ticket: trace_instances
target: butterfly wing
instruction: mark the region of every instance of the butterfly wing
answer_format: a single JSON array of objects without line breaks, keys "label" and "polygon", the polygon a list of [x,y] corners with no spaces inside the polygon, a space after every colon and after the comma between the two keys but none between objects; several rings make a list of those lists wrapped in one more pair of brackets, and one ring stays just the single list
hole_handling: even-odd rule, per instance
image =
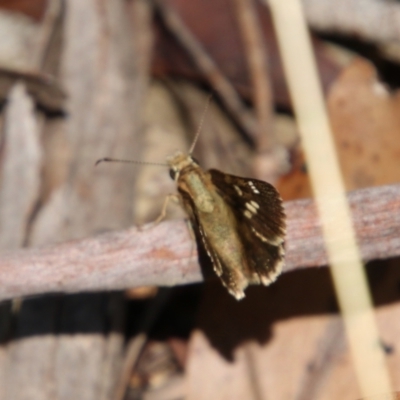
[{"label": "butterfly wing", "polygon": [[281,198],[276,189],[270,184],[259,180],[239,177],[223,173],[213,169],[208,171],[218,193],[234,212],[238,233],[244,246],[246,256],[250,269],[249,283],[260,283],[267,285],[274,281],[281,272],[284,260],[284,239],[286,230],[285,217]]},{"label": "butterfly wing", "polygon": [[249,280],[242,270],[235,270],[226,265],[206,235],[197,212],[193,201],[189,194],[178,188],[178,191],[180,195],[183,206],[188,215],[194,230],[198,233],[201,239],[203,246],[211,260],[214,270],[221,280],[223,284],[234,297],[238,300],[244,298],[244,289],[248,286]]}]

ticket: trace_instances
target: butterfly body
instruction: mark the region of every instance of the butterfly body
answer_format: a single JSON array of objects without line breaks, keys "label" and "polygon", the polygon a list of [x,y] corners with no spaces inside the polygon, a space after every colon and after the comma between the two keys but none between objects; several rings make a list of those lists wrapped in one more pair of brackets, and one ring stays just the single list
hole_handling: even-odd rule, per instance
[{"label": "butterfly body", "polygon": [[170,167],[171,176],[177,183],[178,191],[181,202],[189,217],[193,227],[199,232],[206,250],[213,264],[213,268],[229,291],[236,299],[244,298],[244,289],[250,284],[263,284],[267,285],[276,279],[282,268],[284,253],[283,245],[285,232],[285,223],[281,200],[278,193],[272,185],[261,181],[237,177],[214,170],[204,171],[190,155],[179,152],[167,160]]}]

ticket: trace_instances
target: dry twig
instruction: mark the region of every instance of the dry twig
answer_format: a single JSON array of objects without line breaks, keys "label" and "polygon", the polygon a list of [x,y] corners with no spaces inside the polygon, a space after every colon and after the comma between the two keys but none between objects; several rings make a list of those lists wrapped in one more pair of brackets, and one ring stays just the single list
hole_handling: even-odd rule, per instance
[{"label": "dry twig", "polygon": [[213,59],[209,56],[201,44],[185,25],[179,15],[165,1],[153,0],[156,6],[169,30],[174,34],[179,43],[183,46],[199,69],[205,76],[213,88],[219,95],[226,108],[228,109],[232,116],[249,135],[250,137],[257,138],[256,122],[254,118],[245,107],[238,94],[233,86],[220,70]]},{"label": "dry twig", "polygon": [[256,111],[258,122],[258,137],[261,142],[261,150],[266,151],[271,150],[275,143],[273,135],[273,102],[271,85],[269,75],[269,69],[267,51],[264,41],[263,35],[256,9],[254,0],[236,0],[236,14],[241,30],[246,57],[252,83],[253,100]]},{"label": "dry twig", "polygon": [[323,31],[339,33],[352,36],[376,43],[384,43],[397,42],[400,38],[400,31],[399,27],[400,17],[400,7],[399,2],[375,0],[338,0],[333,2],[329,0],[303,0],[305,14],[308,21],[312,28]]},{"label": "dry twig", "polygon": [[[142,230],[135,228],[47,247],[26,249],[2,254],[0,261],[1,300],[22,296],[51,292],[66,292],[70,293],[83,291],[114,290],[146,285],[170,286],[202,281],[202,277],[194,247],[186,225],[183,221],[169,221],[153,227],[149,225]],[[400,185],[386,186],[359,190],[351,193],[349,199],[353,214],[353,219],[362,255],[364,260],[394,257],[400,255]],[[288,217],[287,252],[285,271],[301,268],[326,265],[327,259],[313,200],[307,199],[285,203],[286,212]]]}]

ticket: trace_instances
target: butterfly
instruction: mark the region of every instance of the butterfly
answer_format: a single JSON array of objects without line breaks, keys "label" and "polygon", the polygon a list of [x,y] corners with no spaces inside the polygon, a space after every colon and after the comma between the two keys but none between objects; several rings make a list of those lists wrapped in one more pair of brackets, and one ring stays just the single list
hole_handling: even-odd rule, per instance
[{"label": "butterfly", "polygon": [[268,285],[276,280],[283,268],[285,251],[284,244],[286,229],[286,219],[281,198],[277,190],[269,182],[230,175],[214,169],[204,171],[192,154],[201,130],[202,121],[188,153],[178,152],[167,159],[167,164],[141,162],[109,158],[97,160],[96,165],[102,161],[134,163],[169,166],[171,178],[177,183],[178,195],[168,195],[160,215],[155,222],[159,222],[165,217],[168,200],[172,197],[177,197],[188,215],[192,226],[199,235],[215,271],[230,294],[239,300],[245,297],[244,291],[248,285],[255,284]]},{"label": "butterfly", "polygon": [[196,159],[189,154],[178,152],[167,159],[171,177],[177,182],[178,197],[189,218],[194,229],[200,234],[204,247],[212,262],[213,268],[230,294],[239,300],[245,297],[244,291],[249,284],[270,285],[281,273],[284,262],[284,244],[286,228],[285,215],[281,198],[276,189],[270,184],[260,180],[245,178],[227,174],[214,169],[206,171],[202,169]]}]

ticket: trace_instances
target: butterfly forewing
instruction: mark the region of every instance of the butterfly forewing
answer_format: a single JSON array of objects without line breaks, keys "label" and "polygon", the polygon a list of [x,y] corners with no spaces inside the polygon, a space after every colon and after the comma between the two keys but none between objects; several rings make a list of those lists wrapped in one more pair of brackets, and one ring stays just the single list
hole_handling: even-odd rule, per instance
[{"label": "butterfly forewing", "polygon": [[281,199],[276,189],[268,183],[259,180],[239,177],[223,173],[217,170],[209,170],[212,180],[219,194],[232,209],[237,220],[236,225],[243,244],[252,275],[248,277],[250,283],[258,283],[269,284],[280,274],[283,264],[284,257],[285,217]]},{"label": "butterfly forewing", "polygon": [[227,203],[235,212],[235,216],[245,224],[250,226],[270,244],[281,244],[284,240],[286,228],[285,221],[285,216],[281,199],[279,194],[275,188],[270,184],[259,180],[239,177],[223,173],[217,170],[209,170],[213,183],[216,187],[219,193]]}]

